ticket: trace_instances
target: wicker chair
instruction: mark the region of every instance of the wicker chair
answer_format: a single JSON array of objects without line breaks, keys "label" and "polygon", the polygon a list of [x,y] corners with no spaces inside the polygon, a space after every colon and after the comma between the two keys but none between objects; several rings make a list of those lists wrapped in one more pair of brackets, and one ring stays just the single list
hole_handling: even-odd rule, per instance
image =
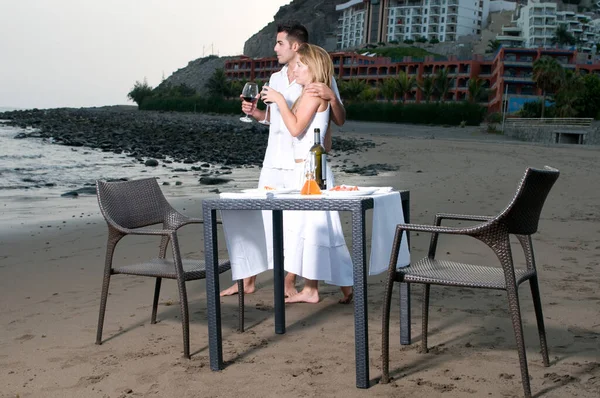
[{"label": "wicker chair", "polygon": [[[529,281],[534,304],[544,366],[549,366],[544,324],[536,269],[531,237],[537,230],[541,211],[546,198],[551,188],[559,176],[559,171],[547,166],[543,169],[527,169],[514,197],[504,211],[494,217],[448,214],[436,214],[434,226],[407,224],[401,224],[397,226],[390,262],[383,309],[382,352],[382,383],[389,383],[389,319],[391,298],[394,280],[401,283],[424,283],[422,318],[422,352],[427,352],[427,337],[428,311],[430,284],[438,285],[505,290],[507,294],[510,313],[517,345],[525,396],[531,396],[518,295],[518,286],[525,281]],[[438,237],[439,233],[471,236],[485,243],[494,251],[500,262],[501,267],[492,267],[459,263],[435,258]],[[395,269],[403,231],[418,231],[432,233],[428,256],[405,268]],[[524,251],[526,262],[526,269],[514,268],[509,237],[510,234],[516,235]],[[480,223],[470,227],[457,228],[440,226],[443,219],[475,221]]]},{"label": "wicker chair", "polygon": [[[189,218],[178,212],[168,203],[155,178],[150,178],[141,180],[112,182],[97,181],[97,195],[99,206],[108,226],[108,239],[97,333],[96,344],[101,344],[104,319],[111,275],[118,274],[145,276],[156,278],[151,323],[155,324],[162,278],[177,280],[183,329],[184,357],[190,358],[189,339],[189,320],[187,295],[185,282],[206,278],[204,261],[200,260],[182,259],[178,243],[177,230],[182,226],[193,223],[203,223],[203,219]],[[112,263],[116,245],[126,235],[152,235],[162,237],[157,258],[151,259],[145,262],[114,267]],[[243,282],[239,279],[239,331],[244,331],[244,305]],[[218,268],[219,273],[230,270],[229,260],[220,260]],[[166,259],[166,252],[170,241],[173,253],[173,260]],[[162,223],[162,228],[143,228],[152,225]]]}]

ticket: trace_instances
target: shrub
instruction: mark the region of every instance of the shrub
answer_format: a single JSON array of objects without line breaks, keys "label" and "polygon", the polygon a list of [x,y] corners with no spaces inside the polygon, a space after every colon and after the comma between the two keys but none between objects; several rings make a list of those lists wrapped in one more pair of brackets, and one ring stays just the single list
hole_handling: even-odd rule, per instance
[{"label": "shrub", "polygon": [[408,39],[404,40],[405,45],[406,44],[410,44],[409,45],[414,43],[414,41],[415,40]]},{"label": "shrub", "polygon": [[449,125],[460,126],[462,121],[465,125],[474,126],[478,125],[483,121],[486,109],[480,105],[465,102],[457,103],[435,103],[427,104],[423,103],[415,104],[364,102],[358,103],[351,103],[346,106],[347,119],[351,120],[423,124]]},{"label": "shrub", "polygon": [[141,109],[141,105],[145,98],[150,97],[153,93],[153,88],[148,85],[146,78],[144,78],[143,82],[137,81],[135,82],[134,86],[131,90],[127,95],[127,98],[134,102],[138,105],[138,109]]},{"label": "shrub", "polygon": [[432,44],[437,44],[441,42],[438,39],[434,38],[430,40],[429,43]]}]

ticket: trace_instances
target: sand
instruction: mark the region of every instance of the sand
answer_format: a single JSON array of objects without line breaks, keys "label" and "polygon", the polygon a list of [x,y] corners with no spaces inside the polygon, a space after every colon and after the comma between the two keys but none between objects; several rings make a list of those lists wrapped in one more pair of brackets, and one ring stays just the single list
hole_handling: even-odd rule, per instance
[{"label": "sand", "polygon": [[[321,286],[322,300],[317,305],[297,304],[286,307],[287,334],[274,334],[272,273],[260,274],[258,292],[246,297],[246,333],[236,333],[237,297],[222,298],[224,370],[215,373],[209,369],[204,280],[188,283],[191,320],[191,360],[182,359],[181,328],[175,282],[163,282],[157,324],[149,325],[154,282],[148,278],[115,276],[111,283],[102,346],[94,345],[105,251],[106,229],[93,196],[75,199],[53,198],[27,203],[2,203],[0,236],[0,397],[225,397],[336,396],[501,397],[522,395],[519,365],[505,294],[495,291],[433,287],[430,308],[429,354],[420,354],[420,286],[413,287],[413,345],[399,346],[398,287],[394,292],[391,327],[391,369],[393,381],[386,385],[377,384],[380,376],[382,277],[369,277],[370,390],[355,389],[353,307],[336,304],[339,293],[334,286]],[[498,213],[509,201],[526,167],[550,165],[560,169],[561,175],[545,203],[539,230],[534,239],[551,364],[543,368],[530,292],[524,284],[520,293],[532,393],[545,397],[598,397],[600,393],[600,238],[599,148],[564,145],[546,146],[511,141],[482,133],[482,128],[438,128],[349,122],[338,134],[365,135],[379,145],[361,153],[333,158],[334,163],[351,157],[360,165],[383,163],[398,165],[398,170],[369,177],[339,173],[338,183],[391,186],[411,190],[411,218],[414,223],[431,223],[436,211],[490,215]],[[440,239],[439,253],[464,261],[496,264],[492,252],[476,241],[460,238]],[[184,213],[199,216],[204,192],[178,187],[165,187],[166,196]],[[133,261],[157,249],[157,240],[133,236],[119,245],[114,261]],[[201,226],[184,228],[180,239],[184,256],[203,256]],[[411,237],[413,259],[425,255],[429,237],[421,234]],[[221,275],[221,287],[231,284],[230,272]],[[518,265],[523,265],[522,255],[517,254]]]}]

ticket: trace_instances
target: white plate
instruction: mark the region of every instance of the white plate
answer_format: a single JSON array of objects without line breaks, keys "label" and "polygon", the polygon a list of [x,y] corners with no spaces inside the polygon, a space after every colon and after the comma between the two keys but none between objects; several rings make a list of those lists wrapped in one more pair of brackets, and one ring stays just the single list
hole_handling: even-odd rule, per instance
[{"label": "white plate", "polygon": [[279,188],[270,190],[259,188],[255,188],[257,189],[246,189],[242,190],[243,193],[256,194],[265,194],[269,193],[276,194],[284,194],[295,193],[299,193],[299,190],[290,188]]},{"label": "white plate", "polygon": [[374,193],[379,189],[375,188],[360,188],[356,191],[332,191],[330,190],[324,191],[324,194],[334,197],[338,197],[359,196],[366,196],[370,195]]}]

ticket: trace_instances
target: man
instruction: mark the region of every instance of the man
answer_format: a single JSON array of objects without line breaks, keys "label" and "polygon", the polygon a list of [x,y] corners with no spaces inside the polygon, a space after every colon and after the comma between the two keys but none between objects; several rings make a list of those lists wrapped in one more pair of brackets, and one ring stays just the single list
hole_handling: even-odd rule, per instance
[{"label": "man", "polygon": [[[271,106],[270,113],[270,125],[268,143],[259,179],[259,187],[269,186],[284,187],[294,179],[294,159],[292,145],[292,137],[281,119],[279,109],[275,106]],[[282,69],[272,75],[269,81],[269,86],[283,94],[290,107],[300,95],[303,87],[295,83],[293,73],[294,61],[296,57],[296,52],[301,44],[308,42],[308,32],[304,26],[296,22],[289,22],[277,26],[277,35],[274,50],[280,64],[284,64]],[[331,120],[341,127],[345,122],[346,114],[337,92],[337,86],[334,79],[332,83],[333,90],[323,83],[313,83],[305,87],[305,93],[312,96],[318,96],[331,103]],[[267,248],[268,264],[272,266],[272,241],[271,212],[263,212]],[[265,112],[256,108],[255,103],[242,101],[242,111],[258,120],[264,120]],[[295,287],[295,274],[287,273],[285,280],[285,295],[290,297],[298,293]],[[256,275],[244,278],[244,293],[249,294],[255,291]],[[222,291],[221,296],[236,294],[238,290],[237,284],[233,284],[230,288]],[[331,129],[329,129],[325,141],[325,147],[328,152],[331,148]],[[245,268],[249,269],[253,266],[247,263],[251,260],[245,259]]]}]

